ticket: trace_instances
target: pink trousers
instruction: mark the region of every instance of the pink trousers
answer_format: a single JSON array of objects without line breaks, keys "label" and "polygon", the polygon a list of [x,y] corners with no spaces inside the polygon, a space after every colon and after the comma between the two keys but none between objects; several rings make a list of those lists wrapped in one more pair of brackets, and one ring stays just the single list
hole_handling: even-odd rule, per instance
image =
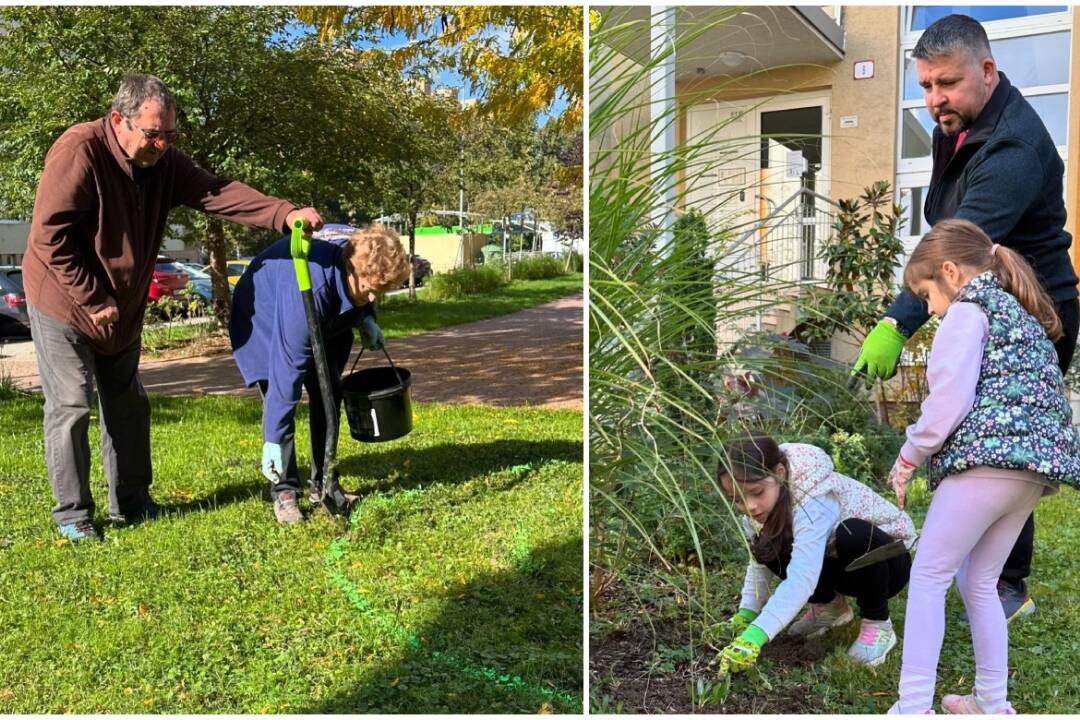
[{"label": "pink trousers", "polygon": [[902,713],[921,713],[932,707],[939,659],[945,628],[945,596],[954,577],[967,611],[971,629],[976,665],[975,691],[983,708],[994,711],[1006,703],[1008,638],[1007,623],[995,586],[1004,564],[1026,520],[1045,491],[1045,486],[1019,477],[1007,477],[998,469],[988,475],[979,468],[945,478],[933,495],[912,567],[905,618],[902,664],[899,685],[899,708]]}]

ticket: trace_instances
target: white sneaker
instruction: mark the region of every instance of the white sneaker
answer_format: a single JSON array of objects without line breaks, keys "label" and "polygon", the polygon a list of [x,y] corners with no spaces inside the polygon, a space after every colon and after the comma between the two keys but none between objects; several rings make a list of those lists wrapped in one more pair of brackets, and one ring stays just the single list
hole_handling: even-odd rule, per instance
[{"label": "white sneaker", "polygon": [[854,663],[870,667],[875,667],[884,662],[888,654],[897,643],[897,637],[892,627],[891,620],[877,621],[862,619],[859,635],[848,651],[848,655]]},{"label": "white sneaker", "polygon": [[809,609],[802,618],[791,625],[788,629],[788,634],[799,637],[814,638],[822,635],[830,629],[844,625],[853,620],[854,615],[843,595],[838,594],[832,602],[824,604],[810,604]]}]

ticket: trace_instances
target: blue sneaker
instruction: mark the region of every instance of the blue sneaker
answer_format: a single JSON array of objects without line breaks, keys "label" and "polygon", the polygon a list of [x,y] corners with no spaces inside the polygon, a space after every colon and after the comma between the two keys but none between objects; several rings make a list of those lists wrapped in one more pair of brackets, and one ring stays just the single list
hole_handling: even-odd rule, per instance
[{"label": "blue sneaker", "polygon": [[102,540],[100,535],[90,520],[82,520],[64,524],[58,526],[58,530],[60,535],[74,544],[87,540]]}]

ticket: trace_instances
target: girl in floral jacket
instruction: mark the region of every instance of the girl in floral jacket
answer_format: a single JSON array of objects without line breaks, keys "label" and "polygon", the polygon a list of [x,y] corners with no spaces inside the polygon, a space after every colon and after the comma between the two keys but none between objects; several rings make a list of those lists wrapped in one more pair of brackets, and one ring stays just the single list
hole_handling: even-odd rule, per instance
[{"label": "girl in floral jacket", "polygon": [[[898,594],[907,584],[912,559],[907,552],[850,572],[847,566],[868,551],[901,539],[909,549],[917,536],[911,517],[865,485],[836,471],[828,454],[814,445],[791,443],[779,445],[766,435],[753,434],[726,442],[717,481],[743,516],[743,529],[749,541],[753,559],[748,566],[738,613],[721,628],[738,637],[721,651],[721,666],[736,673],[754,665],[762,646],[786,628],[789,635],[811,638],[855,619],[847,598],[854,598],[861,616],[860,632],[847,654],[856,664],[873,667],[883,662],[898,641],[889,617],[888,600]],[[811,605],[802,618],[792,622],[807,602]],[[775,576],[781,579],[774,592],[770,587]]]},{"label": "girl in floral jacket", "polygon": [[1052,342],[1063,333],[1053,305],[1024,259],[1013,251],[993,243],[975,224],[955,219],[937,223],[914,250],[904,272],[905,285],[928,303],[930,312],[941,318],[927,367],[929,393],[888,478],[902,508],[913,469],[929,458],[929,485],[934,492],[911,573],[898,700],[892,713],[925,713],[931,711],[944,628],[944,598],[954,576],[969,616],[977,669],[973,694],[943,696],[942,709],[951,714],[1015,713],[1006,698],[1008,637],[1005,617],[996,592],[997,579],[1012,546],[1039,498],[1057,491],[1058,482],[1076,485],[1080,479],[1080,444]]}]

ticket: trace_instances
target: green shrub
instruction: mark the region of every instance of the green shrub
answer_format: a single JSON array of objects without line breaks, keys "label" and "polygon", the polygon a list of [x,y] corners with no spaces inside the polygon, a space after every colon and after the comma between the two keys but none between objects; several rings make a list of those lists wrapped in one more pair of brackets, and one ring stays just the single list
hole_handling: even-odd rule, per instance
[{"label": "green shrub", "polygon": [[458,268],[442,273],[436,273],[428,281],[428,298],[432,300],[451,299],[490,291],[507,284],[502,263],[490,263],[478,266]]},{"label": "green shrub", "polygon": [[536,255],[527,257],[514,263],[512,272],[514,279],[533,280],[553,278],[565,274],[565,264],[554,256],[544,255]]},{"label": "green shrub", "polygon": [[873,466],[864,437],[858,433],[850,433],[843,431],[837,431],[831,437],[831,456],[836,470],[840,473],[864,482],[870,481],[873,476]]}]

